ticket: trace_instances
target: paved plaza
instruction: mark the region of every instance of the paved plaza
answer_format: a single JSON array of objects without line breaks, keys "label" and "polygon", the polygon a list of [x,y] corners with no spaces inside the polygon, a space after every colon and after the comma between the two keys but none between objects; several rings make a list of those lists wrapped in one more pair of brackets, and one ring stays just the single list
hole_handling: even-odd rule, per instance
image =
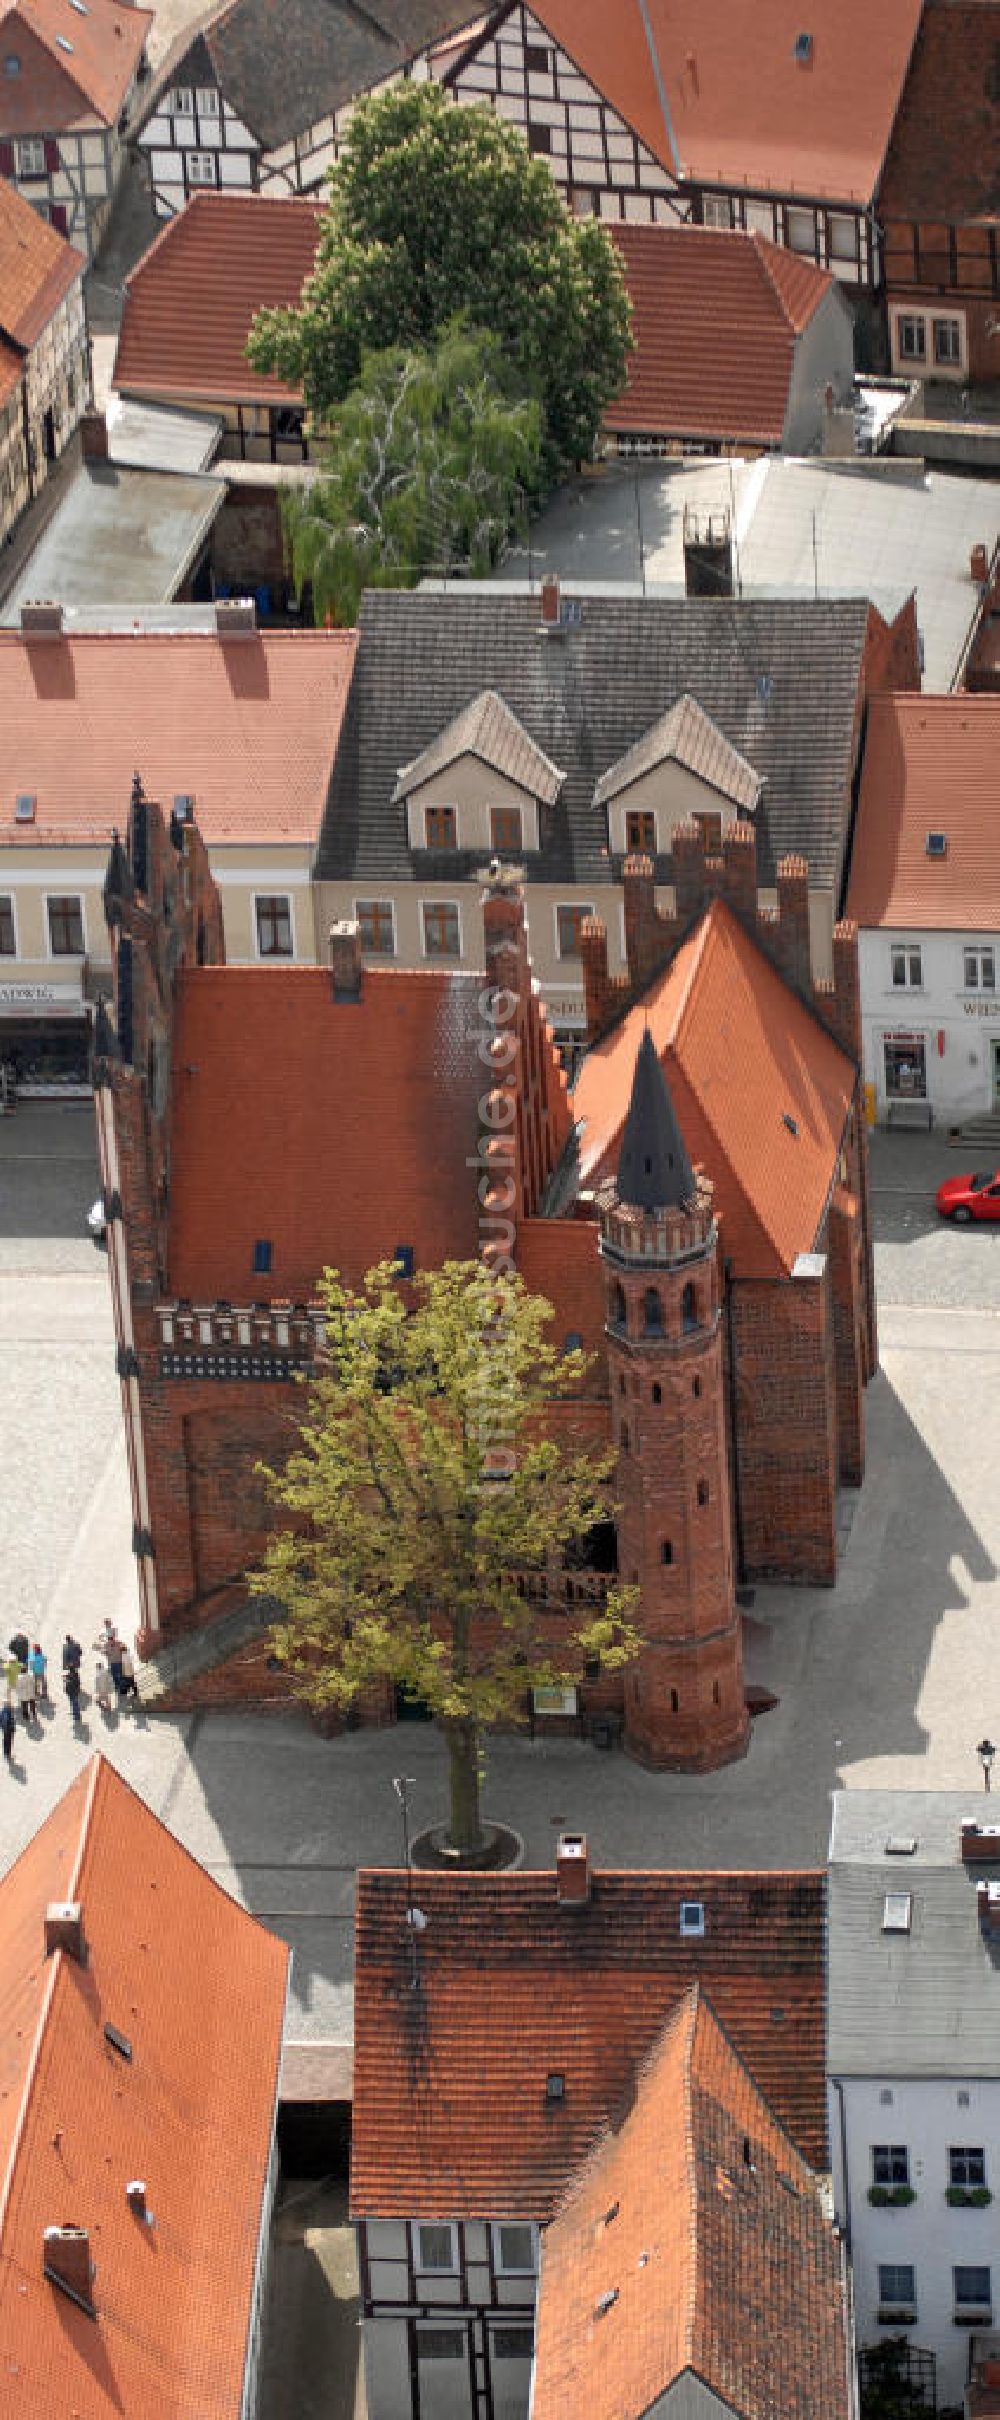
[{"label": "paved plaza", "polygon": [[[834,1592],[759,1589],[749,1624],[750,1669],[781,1701],[757,1722],[746,1762],[702,1780],[655,1776],[584,1744],[504,1738],[489,1746],[486,1807],[517,1824],[530,1863],[548,1863],[561,1825],[587,1830],[597,1862],[610,1865],[791,1864],[824,1858],[831,1788],[847,1785],[980,1789],[975,1740],[1000,1723],[1000,1497],[1000,1232],[942,1229],[932,1212],[935,1183],[964,1163],[941,1137],[877,1135],[873,1152],[882,1368],[867,1397],[869,1463],[865,1490],[846,1502],[843,1572]],[[392,1775],[410,1774],[416,1825],[441,1814],[444,1766],[433,1732],[419,1725],[324,1742],[299,1717],[100,1715],[91,1702],[75,1737],[55,1673],[55,1703],[36,1736],[18,1734],[13,1772],[0,1774],[0,1867],[17,1854],[93,1745],[98,1743],[202,1862],[295,1947],[293,2038],[349,2039],[351,1919],[355,1865],[399,1857],[399,1820]],[[134,1576],[106,1261],[85,1235],[85,1213],[98,1188],[88,1105],[24,1106],[0,1125],[0,1527],[7,1635],[21,1624],[57,1659],[67,1627],[90,1646],[104,1613],[135,1629]]]}]

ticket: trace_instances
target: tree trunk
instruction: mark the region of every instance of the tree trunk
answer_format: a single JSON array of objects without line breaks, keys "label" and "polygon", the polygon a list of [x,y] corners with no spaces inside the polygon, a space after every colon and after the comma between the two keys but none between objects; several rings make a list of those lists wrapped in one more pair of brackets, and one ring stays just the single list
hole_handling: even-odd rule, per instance
[{"label": "tree trunk", "polygon": [[445,1722],[444,1727],[449,1759],[450,1807],[449,1844],[460,1856],[473,1857],[483,1846],[479,1801],[479,1739],[477,1726],[471,1722]]}]

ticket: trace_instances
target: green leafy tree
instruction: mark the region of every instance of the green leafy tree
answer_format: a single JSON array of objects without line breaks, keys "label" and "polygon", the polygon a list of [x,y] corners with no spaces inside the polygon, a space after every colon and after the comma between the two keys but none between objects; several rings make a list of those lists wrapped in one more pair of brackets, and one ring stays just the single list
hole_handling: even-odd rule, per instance
[{"label": "green leafy tree", "polygon": [[594,220],[576,221],[566,212],[545,161],[531,157],[520,134],[488,110],[454,106],[436,84],[403,84],[357,107],[344,153],[329,177],[330,199],[314,268],[297,307],[259,313],[247,347],[252,362],[302,386],[309,408],[320,425],[347,395],[366,351],[429,345],[456,314],[496,335],[523,391],[537,395],[543,408],[544,469],[549,480],[591,454],[606,406],[624,384],[629,337],[629,306],[619,258],[605,231]]},{"label": "green leafy tree", "polygon": [[326,1322],[327,1369],[311,1382],[300,1443],[282,1472],[266,1472],[273,1497],[290,1519],[273,1534],[251,1588],[276,1599],[283,1611],[273,1642],[301,1697],[315,1709],[349,1707],[374,1684],[387,1682],[427,1705],[442,1727],[450,1762],[450,1844],[462,1856],[481,1849],[480,1750],[484,1727],[522,1713],[528,1688],[572,1682],[591,1656],[617,1667],[637,1650],[629,1620],[636,1592],[612,1587],[605,1603],[551,1616],[545,1641],[538,1636],[538,1607],[517,1589],[517,1572],[543,1573],[584,1552],[588,1532],[607,1512],[606,1487],[614,1457],[575,1450],[553,1435],[552,1397],[578,1390],[586,1364],[582,1354],[560,1355],[546,1338],[552,1310],[516,1276],[496,1276],[474,1262],[449,1264],[402,1289],[391,1264],[376,1266],[356,1293],[328,1270],[320,1287]]},{"label": "green leafy tree", "polygon": [[531,398],[512,396],[497,339],[452,322],[432,348],[366,355],[359,378],[331,420],[326,476],[287,496],[283,518],[297,584],[311,582],[317,615],[352,624],[366,585],[413,586],[424,571],[463,565],[479,576],[488,571],[512,533],[525,492],[537,482],[541,434],[540,406]]}]

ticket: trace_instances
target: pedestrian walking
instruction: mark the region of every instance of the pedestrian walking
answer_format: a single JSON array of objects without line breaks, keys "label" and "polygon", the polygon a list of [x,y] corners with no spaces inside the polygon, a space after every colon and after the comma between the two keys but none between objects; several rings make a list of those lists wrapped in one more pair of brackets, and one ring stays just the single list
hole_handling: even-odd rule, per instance
[{"label": "pedestrian walking", "polygon": [[129,1649],[123,1646],[121,1655],[122,1695],[138,1700],[139,1694],[134,1660]]},{"label": "pedestrian walking", "polygon": [[29,1667],[25,1666],[20,1671],[17,1684],[17,1699],[26,1727],[34,1720],[36,1711],[35,1700],[35,1681]]},{"label": "pedestrian walking", "polygon": [[79,1710],[81,1691],[81,1683],[79,1667],[76,1663],[71,1663],[65,1670],[65,1691],[71,1707],[72,1719],[75,1727],[79,1719]]},{"label": "pedestrian walking", "polygon": [[70,1668],[75,1668],[79,1674],[83,1651],[79,1642],[75,1640],[69,1632],[65,1636],[62,1652],[62,1662],[64,1674],[68,1674]]},{"label": "pedestrian walking", "polygon": [[9,1702],[0,1707],[0,1736],[4,1760],[10,1765],[15,1727],[15,1718],[13,1710]]},{"label": "pedestrian walking", "polygon": [[20,1674],[21,1668],[18,1658],[12,1654],[5,1659],[4,1672],[8,1695],[8,1702],[16,1701],[17,1685]]},{"label": "pedestrian walking", "polygon": [[113,1631],[107,1642],[106,1651],[111,1677],[117,1697],[121,1699],[125,1693],[123,1677],[122,1659],[126,1651],[123,1643]]},{"label": "pedestrian walking", "polygon": [[26,1634],[22,1631],[13,1635],[9,1643],[11,1652],[22,1665],[27,1661],[29,1650],[29,1642]]},{"label": "pedestrian walking", "polygon": [[37,1699],[43,1703],[48,1703],[47,1676],[47,1659],[39,1643],[35,1642],[31,1647],[28,1662],[35,1681]]},{"label": "pedestrian walking", "polygon": [[111,1644],[116,1636],[115,1626],[110,1617],[105,1617],[98,1635],[93,1642],[94,1647],[101,1655],[107,1655]]},{"label": "pedestrian walking", "polygon": [[99,1657],[96,1668],[95,1685],[95,1697],[102,1714],[110,1714],[114,1700],[114,1692],[109,1667],[103,1657]]}]

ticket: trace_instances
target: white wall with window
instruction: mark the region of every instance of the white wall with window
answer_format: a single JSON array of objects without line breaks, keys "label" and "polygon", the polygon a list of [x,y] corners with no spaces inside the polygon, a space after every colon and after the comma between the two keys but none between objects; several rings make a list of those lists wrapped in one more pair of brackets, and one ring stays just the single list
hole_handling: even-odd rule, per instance
[{"label": "white wall with window", "polygon": [[891,305],[889,311],[891,366],[896,374],[962,381],[968,374],[968,338],[965,312],[942,300],[936,307],[909,302]]},{"label": "white wall with window", "polygon": [[408,795],[406,806],[409,847],[422,850],[434,846],[481,850],[512,848],[528,853],[539,848],[539,813],[537,801],[531,794],[472,755],[465,755]]},{"label": "white wall with window", "polygon": [[368,2420],[476,2420],[477,2411],[489,2410],[500,2420],[528,2420],[539,2244],[538,2226],[528,2220],[439,2220],[362,2222],[358,2228]]},{"label": "white wall with window", "polygon": [[926,1124],[947,1127],[1000,1108],[1000,935],[969,930],[949,932],[866,930],[859,935],[864,1076],[872,1091],[878,1122]]}]

